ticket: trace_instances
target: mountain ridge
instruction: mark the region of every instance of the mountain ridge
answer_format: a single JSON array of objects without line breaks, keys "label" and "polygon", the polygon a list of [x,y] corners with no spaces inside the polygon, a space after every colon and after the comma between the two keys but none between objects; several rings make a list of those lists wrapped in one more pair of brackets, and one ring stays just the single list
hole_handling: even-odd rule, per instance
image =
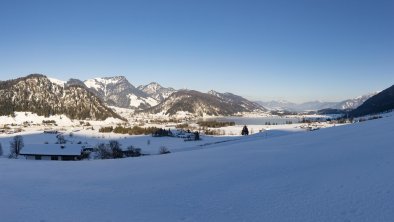
[{"label": "mountain ridge", "polygon": [[361,105],[356,109],[351,111],[350,114],[351,116],[356,117],[375,114],[383,112],[386,112],[394,109],[394,85],[392,85],[392,86],[378,93],[367,100]]},{"label": "mountain ridge", "polygon": [[0,94],[2,95],[0,98],[0,115],[13,115],[13,113],[18,111],[23,112],[33,112],[43,116],[49,116],[59,114],[63,114],[72,119],[81,119],[104,120],[110,117],[121,119],[124,119],[104,105],[102,101],[92,93],[87,90],[83,87],[76,85],[64,85],[53,83],[53,81],[44,75],[40,74],[32,74],[25,77],[0,82]]}]

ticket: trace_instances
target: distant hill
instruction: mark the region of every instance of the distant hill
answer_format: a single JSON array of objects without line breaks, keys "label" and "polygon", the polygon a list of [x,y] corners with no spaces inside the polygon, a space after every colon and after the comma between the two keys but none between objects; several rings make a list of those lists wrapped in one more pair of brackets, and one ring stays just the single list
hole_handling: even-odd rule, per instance
[{"label": "distant hill", "polygon": [[43,75],[37,74],[34,74],[13,80],[4,81],[0,81],[0,115],[13,115],[15,111],[37,113],[38,115],[47,116],[58,114],[63,114],[72,119],[81,119],[104,120],[109,117],[112,117],[121,119],[122,118],[106,106],[105,106],[99,98],[85,88],[77,84],[68,85],[61,81],[50,79]]},{"label": "distant hill", "polygon": [[338,104],[338,103],[334,102],[330,102],[312,101],[298,104],[282,100],[283,101],[272,101],[266,102],[258,101],[257,103],[270,110],[283,110],[295,112],[315,111],[330,108]]},{"label": "distant hill", "polygon": [[350,115],[356,117],[373,114],[389,111],[394,109],[394,85],[373,96],[366,101],[360,106],[356,109],[350,112]]},{"label": "distant hill", "polygon": [[377,94],[377,92],[361,96],[351,99],[346,100],[339,102],[328,102],[314,101],[302,103],[299,104],[290,102],[284,100],[278,101],[272,101],[266,102],[258,101],[259,104],[270,110],[282,110],[298,112],[314,111],[325,110],[322,112],[326,112],[332,110],[352,110],[357,108],[367,100],[373,96]]},{"label": "distant hill", "polygon": [[208,94],[213,95],[217,97],[223,101],[227,103],[228,103],[241,106],[247,110],[247,112],[260,111],[266,111],[268,110],[259,104],[248,100],[242,97],[228,92],[224,93],[220,93],[216,91],[212,90],[208,92]]},{"label": "distant hill", "polygon": [[327,108],[329,109],[325,109],[319,110],[315,113],[321,115],[334,114],[347,114],[347,111],[342,109],[335,109]]}]

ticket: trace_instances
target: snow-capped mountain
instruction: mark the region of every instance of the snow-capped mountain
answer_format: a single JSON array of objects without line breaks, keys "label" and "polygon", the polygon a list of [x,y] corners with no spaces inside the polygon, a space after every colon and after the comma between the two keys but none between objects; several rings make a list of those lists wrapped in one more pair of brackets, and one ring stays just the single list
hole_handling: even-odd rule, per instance
[{"label": "snow-capped mountain", "polygon": [[81,119],[104,120],[109,117],[122,118],[115,113],[101,102],[99,98],[85,88],[77,85],[66,85],[63,81],[47,78],[46,76],[38,74],[35,74],[13,80],[3,81],[0,82],[0,115],[13,115],[14,112],[32,112],[43,116],[47,116],[59,114],[63,114],[72,119]]},{"label": "snow-capped mountain", "polygon": [[[172,94],[160,104],[144,111],[144,113],[162,114],[172,116],[185,113],[189,114],[193,116],[201,117],[206,116],[226,116],[235,115],[240,113],[260,111],[260,112],[265,110],[262,107],[256,104],[249,102],[241,97],[236,96],[232,94],[222,94],[218,93],[214,95],[206,93],[202,93],[197,91],[191,90],[180,90]],[[238,100],[242,100],[242,102],[238,102]]]},{"label": "snow-capped mountain", "polygon": [[[167,115],[173,115],[179,112],[183,112],[188,113],[193,116],[204,116],[233,115],[251,112],[263,112],[267,110],[260,105],[244,98],[230,93],[220,93],[213,90],[207,93],[203,93],[191,90],[184,90],[178,91],[172,88],[166,88],[155,82],[136,88],[123,76],[96,78],[83,81],[76,79],[72,79],[65,81],[47,77],[42,75],[31,75],[20,80],[35,78],[43,82],[45,78],[46,83],[36,85],[32,92],[45,91],[43,99],[37,104],[28,100],[35,97],[35,93],[29,98],[21,98],[22,109],[19,107],[7,108],[8,97],[3,97],[3,110],[2,115],[8,115],[14,111],[30,111],[42,115],[49,115],[63,113],[67,114],[72,118],[81,118],[99,119],[117,115],[107,106],[113,106],[113,108],[122,108],[131,109],[132,112],[163,113]],[[71,89],[76,89],[86,97],[94,101],[86,101],[82,100],[83,107],[78,107],[79,102],[77,102],[69,109],[63,104],[61,104],[61,100],[69,96]],[[99,106],[103,115],[98,113],[85,110],[88,103],[92,103],[92,108]],[[12,81],[6,81],[2,83],[4,87],[8,87]],[[63,93],[63,98],[59,98],[60,92]],[[76,96],[71,99],[77,99],[81,97]],[[50,94],[59,93],[59,95],[52,95]]]},{"label": "snow-capped mountain", "polygon": [[339,102],[327,102],[315,101],[307,102],[299,104],[290,102],[284,100],[264,102],[261,101],[255,102],[261,105],[270,110],[283,110],[299,112],[311,111],[315,111],[328,109],[345,110],[351,110],[355,109],[361,105],[367,100],[378,93],[376,92],[354,98]]},{"label": "snow-capped mountain", "polygon": [[107,105],[114,106],[124,108],[145,109],[154,106],[158,104],[157,100],[151,97],[142,91],[133,86],[124,76],[118,76],[114,77],[109,77],[89,79],[84,82],[86,86],[90,89],[104,101]]},{"label": "snow-capped mountain", "polygon": [[330,108],[338,103],[334,102],[327,102],[315,101],[307,102],[299,104],[290,102],[283,100],[280,101],[272,101],[266,102],[258,101],[257,103],[261,105],[270,110],[282,110],[299,112],[308,111],[313,111]]},{"label": "snow-capped mountain", "polygon": [[170,87],[171,88],[166,88],[155,82],[153,82],[147,85],[142,85],[138,87],[138,89],[144,92],[151,97],[160,102],[164,101],[167,98],[173,93],[177,91],[176,90]]},{"label": "snow-capped mountain", "polygon": [[357,97],[353,99],[346,100],[341,102],[332,108],[336,109],[347,110],[352,110],[357,108],[363,104],[366,101],[370,98],[378,94],[378,92],[374,92],[369,94]]},{"label": "snow-capped mountain", "polygon": [[288,110],[290,111],[296,109],[297,104],[295,103],[290,102],[285,100],[280,100],[276,101],[272,100],[272,101],[265,102],[261,101],[256,101],[256,103],[257,103],[269,110],[277,110],[281,111],[284,110]]}]

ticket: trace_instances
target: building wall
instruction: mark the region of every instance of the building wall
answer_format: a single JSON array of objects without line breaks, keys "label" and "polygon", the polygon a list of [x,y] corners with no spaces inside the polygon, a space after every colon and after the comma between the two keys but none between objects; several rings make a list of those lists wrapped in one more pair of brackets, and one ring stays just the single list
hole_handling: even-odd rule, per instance
[{"label": "building wall", "polygon": [[[67,161],[73,160],[77,160],[77,157],[73,156],[55,156],[57,157],[56,160],[69,160]],[[25,156],[27,160],[36,160],[36,156],[34,155],[27,155]],[[52,156],[41,156],[41,160],[52,160]],[[39,154],[38,156],[40,156]]]},{"label": "building wall", "polygon": [[41,159],[44,160],[51,160],[51,156],[42,156]]},{"label": "building wall", "polygon": [[35,156],[26,156],[26,159],[29,160],[35,160]]}]

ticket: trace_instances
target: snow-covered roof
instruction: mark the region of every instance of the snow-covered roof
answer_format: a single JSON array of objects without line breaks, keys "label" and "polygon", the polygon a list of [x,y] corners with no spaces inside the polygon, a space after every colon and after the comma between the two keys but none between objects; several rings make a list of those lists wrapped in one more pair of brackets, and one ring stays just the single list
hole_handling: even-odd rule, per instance
[{"label": "snow-covered roof", "polygon": [[74,156],[81,155],[82,145],[76,144],[26,144],[22,149],[20,152],[21,155],[53,155],[70,156]]}]

